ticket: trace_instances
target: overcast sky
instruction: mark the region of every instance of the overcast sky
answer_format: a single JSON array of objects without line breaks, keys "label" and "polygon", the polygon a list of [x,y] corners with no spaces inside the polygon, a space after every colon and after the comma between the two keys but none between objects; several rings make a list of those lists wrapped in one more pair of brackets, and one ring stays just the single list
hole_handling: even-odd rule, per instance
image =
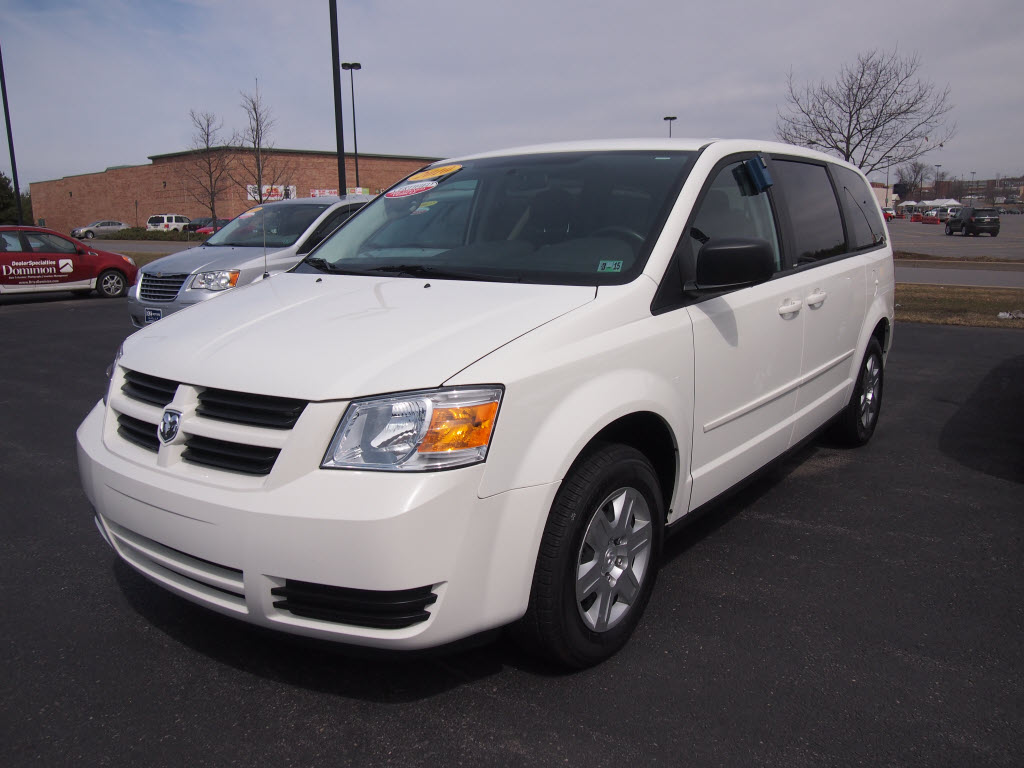
[{"label": "overcast sky", "polygon": [[[958,137],[923,159],[955,176],[976,171],[978,179],[1023,172],[1022,0],[931,0],[910,4],[879,0],[853,2],[720,0],[716,2],[558,0],[339,0],[341,59],[363,64],[354,81],[359,148],[362,152],[440,157],[545,141],[668,135],[664,115],[677,115],[673,136],[772,138],[790,68],[798,82],[833,77],[840,65],[873,48],[921,54],[923,77],[951,89]],[[190,108],[222,116],[226,135],[243,124],[238,92],[259,89],[276,116],[273,140],[277,147],[334,151],[335,141],[328,0],[0,0],[0,35],[21,185],[126,164],[144,164],[149,156],[187,149],[191,141]],[[351,151],[351,110],[348,74],[344,74],[346,148]],[[10,157],[3,146],[0,170],[11,175]]]}]

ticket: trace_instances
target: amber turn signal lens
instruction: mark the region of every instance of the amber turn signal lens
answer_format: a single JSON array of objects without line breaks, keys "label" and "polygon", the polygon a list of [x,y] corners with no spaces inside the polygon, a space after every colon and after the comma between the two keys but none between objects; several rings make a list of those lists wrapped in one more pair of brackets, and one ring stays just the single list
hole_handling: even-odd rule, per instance
[{"label": "amber turn signal lens", "polygon": [[489,443],[499,402],[488,402],[477,405],[462,407],[442,407],[434,409],[429,427],[417,451],[421,453],[444,452],[483,447]]}]

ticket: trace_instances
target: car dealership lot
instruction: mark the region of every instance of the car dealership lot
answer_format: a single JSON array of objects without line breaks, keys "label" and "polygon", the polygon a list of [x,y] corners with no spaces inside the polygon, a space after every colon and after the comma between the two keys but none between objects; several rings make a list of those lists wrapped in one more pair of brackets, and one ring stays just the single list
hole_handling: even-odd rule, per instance
[{"label": "car dealership lot", "polygon": [[894,250],[912,253],[927,254],[940,258],[965,259],[984,257],[1024,262],[1024,215],[1001,215],[1001,232],[994,238],[987,234],[975,236],[945,235],[944,224],[926,224],[905,219],[894,219],[887,222]]},{"label": "car dealership lot", "polygon": [[1024,332],[897,325],[879,428],[871,445],[850,452],[816,442],[758,480],[729,504],[670,540],[658,589],[632,643],[605,665],[573,675],[557,674],[524,656],[508,641],[436,657],[359,656],[331,647],[271,635],[182,602],[117,562],[94,528],[75,468],[73,431],[104,389],[103,372],[129,328],[124,301],[37,300],[0,305],[5,353],[0,371],[4,518],[5,649],[0,721],[6,763],[136,765],[451,765],[652,764],[735,765],[1016,765],[1024,745],[1021,706],[1024,611],[1020,510],[1024,477]]}]

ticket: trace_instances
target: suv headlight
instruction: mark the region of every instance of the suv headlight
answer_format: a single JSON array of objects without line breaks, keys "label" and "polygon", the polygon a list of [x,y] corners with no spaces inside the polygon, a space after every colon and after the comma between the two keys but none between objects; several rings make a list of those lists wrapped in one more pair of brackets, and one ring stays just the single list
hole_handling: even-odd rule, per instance
[{"label": "suv headlight", "polygon": [[322,463],[322,468],[400,471],[422,471],[454,468],[482,462],[486,457],[503,392],[499,386],[485,386],[417,391],[353,401],[346,410]]},{"label": "suv headlight", "polygon": [[191,286],[192,289],[202,289],[214,291],[226,290],[235,286],[239,277],[240,270],[225,270],[200,273],[194,277]]}]

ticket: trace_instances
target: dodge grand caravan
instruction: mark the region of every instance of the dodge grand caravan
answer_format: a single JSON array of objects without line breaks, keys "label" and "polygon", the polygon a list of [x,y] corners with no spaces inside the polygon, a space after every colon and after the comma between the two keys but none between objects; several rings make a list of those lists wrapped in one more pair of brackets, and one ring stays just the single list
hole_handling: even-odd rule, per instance
[{"label": "dodge grand caravan", "polygon": [[101,534],[121,559],[168,590],[221,613],[286,632],[393,650],[432,647],[507,624],[531,648],[570,668],[596,664],[617,651],[633,632],[651,595],[666,530],[691,518],[767,463],[826,427],[850,446],[868,442],[878,422],[893,324],[893,260],[881,211],[861,172],[821,153],[770,142],[667,140],[566,143],[445,160],[412,175],[369,204],[294,268],[168,318],[127,338],[113,365],[108,391],[77,430],[80,474]]}]

